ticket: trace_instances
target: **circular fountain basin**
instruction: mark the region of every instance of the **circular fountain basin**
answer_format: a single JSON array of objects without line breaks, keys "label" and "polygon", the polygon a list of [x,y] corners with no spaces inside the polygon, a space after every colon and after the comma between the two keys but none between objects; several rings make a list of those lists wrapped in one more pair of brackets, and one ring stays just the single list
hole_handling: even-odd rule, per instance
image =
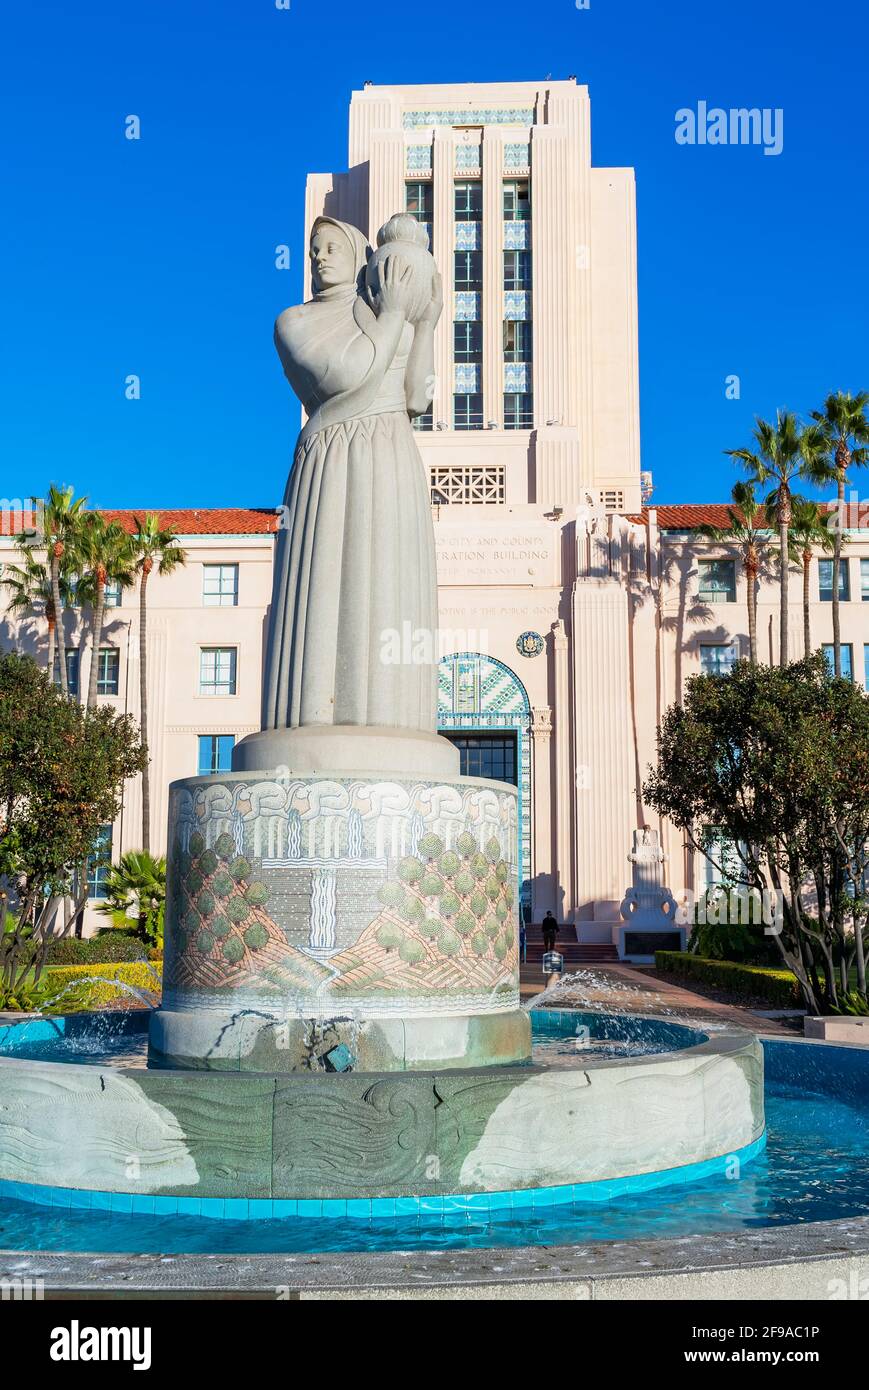
[{"label": "circular fountain basin", "polygon": [[737,1027],[706,1033],[660,1018],[548,1010],[535,1012],[536,1055],[525,1065],[405,1073],[309,1072],[288,1075],[148,1069],[145,1062],[148,1014],[137,1012],[29,1020],[0,1028],[0,1196],[124,1211],[209,1216],[358,1216],[473,1211],[602,1200],[674,1182],[702,1178],[757,1155],[764,1141],[763,1056],[758,1039]]}]

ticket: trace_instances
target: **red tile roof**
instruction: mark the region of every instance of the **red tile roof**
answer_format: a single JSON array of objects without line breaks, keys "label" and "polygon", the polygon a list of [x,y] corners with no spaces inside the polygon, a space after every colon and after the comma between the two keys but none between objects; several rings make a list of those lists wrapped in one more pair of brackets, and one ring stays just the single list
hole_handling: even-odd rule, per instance
[{"label": "red tile roof", "polygon": [[[658,529],[688,531],[703,525],[710,525],[724,529],[729,526],[728,509],[730,504],[720,503],[707,504],[663,504],[658,507],[644,507],[641,514],[632,514],[628,519],[636,523],[645,524],[650,510],[656,511]],[[760,516],[758,522],[759,529],[765,529],[765,523]]]},{"label": "red tile roof", "polygon": [[[198,508],[194,509],[166,509],[158,512],[162,526],[181,536],[206,535],[273,534],[278,528],[278,516],[274,508]],[[32,525],[32,514],[0,510],[0,535],[17,535],[21,529]],[[150,509],[144,507],[140,509],[103,510],[104,518],[117,522],[128,534],[136,531],[136,518],[143,518]]]}]

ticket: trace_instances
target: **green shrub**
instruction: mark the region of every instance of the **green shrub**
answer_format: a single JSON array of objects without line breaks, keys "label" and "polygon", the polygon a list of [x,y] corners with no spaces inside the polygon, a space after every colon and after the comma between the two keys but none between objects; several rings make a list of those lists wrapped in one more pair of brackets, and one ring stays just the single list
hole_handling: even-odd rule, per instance
[{"label": "green shrub", "polygon": [[265,946],[269,939],[267,930],[260,922],[255,922],[245,930],[244,935],[245,944],[252,950],[258,950]]},{"label": "green shrub", "polygon": [[493,940],[500,934],[501,928],[501,922],[494,916],[489,916],[485,923],[485,930],[488,937]]},{"label": "green shrub", "polygon": [[421,901],[413,895],[407,894],[401,906],[402,915],[406,921],[413,924],[421,922],[425,915],[425,909]]},{"label": "green shrub", "polygon": [[231,875],[236,882],[246,881],[250,877],[251,871],[251,866],[249,861],[243,856],[237,856],[231,863],[229,867],[229,871]]},{"label": "green shrub", "polygon": [[184,885],[189,895],[194,898],[201,890],[204,884],[204,878],[197,868],[192,868],[184,880]]},{"label": "green shrub", "polygon": [[422,876],[424,872],[424,865],[420,860],[412,856],[407,856],[400,861],[397,868],[397,872],[400,879],[406,883],[416,883]]},{"label": "green shrub", "polygon": [[423,876],[419,884],[419,890],[425,896],[438,896],[444,889],[444,885],[443,881],[439,875],[433,871],[428,871]]},{"label": "green shrub", "polygon": [[[123,992],[111,983],[117,980],[150,993],[159,992],[159,983],[154,977],[154,971],[160,976],[161,968],[158,964],[150,968],[142,961],[92,966],[88,964],[49,967],[43,972],[42,981],[48,1001],[44,1007],[46,1012],[61,1014],[91,1009],[111,1003]],[[52,1001],[51,996],[56,996],[67,987],[77,984],[81,986]]]},{"label": "green shrub", "polygon": [[233,923],[239,924],[244,922],[250,914],[250,908],[247,902],[242,898],[236,897],[229,900],[226,910],[226,914]]},{"label": "green shrub", "polygon": [[436,834],[429,832],[421,837],[418,846],[418,851],[421,856],[426,859],[433,859],[438,857],[443,851],[444,847],[443,842]]},{"label": "green shrub", "polygon": [[223,942],[222,951],[223,956],[228,963],[232,964],[236,964],[240,962],[244,955],[244,948],[241,941],[235,936]]},{"label": "green shrub", "polygon": [[474,888],[475,881],[471,873],[464,867],[454,878],[454,887],[457,892],[463,896],[470,894]]},{"label": "green shrub", "polygon": [[191,836],[189,843],[189,851],[190,855],[196,858],[202,854],[205,848],[205,842],[203,836],[198,832],[194,832]]},{"label": "green shrub", "polygon": [[148,948],[137,936],[114,928],[108,928],[89,938],[65,937],[52,942],[48,948],[47,965],[54,966],[133,961],[139,961],[147,958]]},{"label": "green shrub", "polygon": [[209,929],[203,929],[198,934],[196,940],[197,949],[203,954],[207,955],[211,952],[215,944],[215,937]]},{"label": "green shrub", "polygon": [[489,863],[482,853],[476,852],[470,862],[470,869],[475,879],[481,880],[487,876],[489,872]]},{"label": "green shrub", "polygon": [[443,926],[437,936],[437,942],[438,948],[442,954],[449,957],[458,954],[461,949],[461,939],[457,933],[449,926]]},{"label": "green shrub", "polygon": [[231,930],[231,925],[228,919],[224,916],[218,914],[209,922],[209,929],[216,938],[222,939],[228,936]]},{"label": "green shrub", "polygon": [[482,918],[486,913],[488,909],[488,901],[485,895],[476,889],[471,895],[469,905],[471,910],[477,918]]},{"label": "green shrub", "polygon": [[398,947],[405,941],[405,934],[395,923],[385,922],[377,929],[376,938],[380,946],[389,951]]},{"label": "green shrub", "polygon": [[446,851],[440,857],[438,861],[438,867],[442,875],[446,877],[450,877],[458,871],[461,862],[458,856],[452,851]]},{"label": "green shrub", "polygon": [[420,935],[427,939],[433,939],[439,934],[442,924],[437,917],[432,917],[424,916],[420,922],[418,928]]},{"label": "green shrub", "polygon": [[457,895],[451,891],[447,891],[442,894],[439,901],[441,916],[448,917],[454,916],[459,910],[460,906],[460,901]]},{"label": "green shrub", "polygon": [[501,886],[493,875],[486,880],[485,890],[487,895],[492,902],[496,902],[501,895]]},{"label": "green shrub", "polygon": [[510,943],[508,937],[501,935],[495,940],[493,949],[496,957],[499,961],[503,961],[508,952]]},{"label": "green shrub", "polygon": [[227,832],[223,832],[217,839],[214,846],[214,850],[221,859],[227,861],[233,857],[235,853],[235,842],[233,836]]},{"label": "green shrub", "polygon": [[402,943],[399,950],[400,957],[407,963],[414,964],[418,963],[424,959],[426,955],[425,948],[417,941],[412,937],[407,937]]},{"label": "green shrub", "polygon": [[499,920],[503,922],[507,920],[510,914],[510,910],[503,898],[496,903],[494,911]]},{"label": "green shrub", "polygon": [[248,902],[255,905],[262,905],[268,900],[269,894],[269,889],[263,882],[253,882],[246,890],[245,897]]},{"label": "green shrub", "polygon": [[386,906],[397,907],[404,902],[404,891],[400,884],[387,881],[381,887],[378,894],[380,902]]},{"label": "green shrub", "polygon": [[207,849],[201,856],[199,860],[199,869],[204,875],[209,876],[214,873],[218,866],[218,858],[212,849]]},{"label": "green shrub", "polygon": [[456,930],[465,938],[475,931],[477,924],[476,920],[473,914],[467,910],[463,910],[456,915],[455,924]]},{"label": "green shrub", "polygon": [[505,883],[509,876],[509,868],[503,860],[500,860],[495,868],[495,876],[501,884]]},{"label": "green shrub", "polygon": [[477,846],[474,836],[469,831],[463,831],[458,837],[456,843],[456,848],[463,858],[467,859],[474,854]]},{"label": "green shrub", "polygon": [[664,951],[657,951],[655,955],[656,967],[661,970],[722,989],[730,993],[737,999],[764,999],[771,1008],[797,1008],[801,1006],[802,995],[796,978],[786,969],[745,965],[740,963],[705,959],[689,953]]},{"label": "green shrub", "polygon": [[227,897],[233,892],[234,886],[233,878],[224,869],[215,874],[211,884],[211,888],[214,894],[221,898]]},{"label": "green shrub", "polygon": [[196,904],[197,909],[202,917],[207,917],[214,911],[215,903],[214,897],[212,893],[208,891],[203,891],[197,899]]},{"label": "green shrub", "polygon": [[485,847],[485,855],[491,864],[496,864],[501,857],[500,845],[495,837],[490,838]]},{"label": "green shrub", "polygon": [[481,931],[477,931],[473,936],[471,940],[471,946],[475,954],[482,957],[487,953],[489,944],[487,936]]}]

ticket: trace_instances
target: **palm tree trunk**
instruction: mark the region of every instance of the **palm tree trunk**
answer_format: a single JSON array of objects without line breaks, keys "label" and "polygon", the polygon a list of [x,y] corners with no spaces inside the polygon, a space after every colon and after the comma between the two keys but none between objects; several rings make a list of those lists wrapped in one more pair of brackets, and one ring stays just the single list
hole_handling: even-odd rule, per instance
[{"label": "palm tree trunk", "polygon": [[63,609],[60,590],[60,563],[63,552],[62,544],[55,542],[52,547],[50,567],[52,594],[57,632],[57,642],[61,652],[60,669],[60,686],[65,696],[69,697],[69,691],[65,655],[65,644],[63,620]]},{"label": "palm tree trunk", "polygon": [[747,607],[750,661],[752,665],[757,665],[757,574],[756,567],[750,563],[746,568],[747,594]]},{"label": "palm tree trunk", "polygon": [[789,492],[782,486],[779,509],[780,573],[780,665],[783,669],[788,665],[789,657],[788,634],[789,574],[788,536],[791,519],[791,501]]},{"label": "palm tree trunk", "polygon": [[[147,652],[147,611],[146,588],[150,565],[150,560],[143,562],[139,594],[140,612],[139,653],[140,675],[140,720],[141,740],[148,754]],[[149,758],[146,758],[142,773],[142,847],[146,852],[150,852],[150,791]]]},{"label": "palm tree trunk", "polygon": [[840,466],[837,470],[837,485],[838,507],[837,523],[834,534],[834,547],[832,572],[832,613],[834,664],[834,673],[837,678],[841,676],[840,602],[839,583],[841,564],[841,541],[844,522],[845,482],[845,470]]},{"label": "palm tree trunk", "polygon": [[812,551],[806,549],[803,553],[803,611],[804,633],[804,654],[807,660],[811,654],[810,600],[810,579]]},{"label": "palm tree trunk", "polygon": [[48,633],[48,643],[47,666],[48,674],[50,683],[54,681],[55,654],[56,644],[56,626],[53,614],[47,615]]},{"label": "palm tree trunk", "polygon": [[96,599],[94,607],[92,652],[86,708],[90,709],[94,707],[96,702],[99,664],[105,599],[105,580],[98,578]]}]

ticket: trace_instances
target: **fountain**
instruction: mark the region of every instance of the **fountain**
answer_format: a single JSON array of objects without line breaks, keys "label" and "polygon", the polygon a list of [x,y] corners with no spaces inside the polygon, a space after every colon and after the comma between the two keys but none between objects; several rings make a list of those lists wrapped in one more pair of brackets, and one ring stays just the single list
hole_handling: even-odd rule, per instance
[{"label": "fountain", "polygon": [[459,775],[458,751],[436,732],[437,605],[433,534],[427,484],[408,417],[428,407],[440,290],[424,232],[412,219],[396,215],[382,229],[372,258],[361,231],[327,217],[315,221],[311,241],[315,298],[279,317],[275,337],[285,372],[309,416],[297,443],[277,546],[260,731],[237,745],[231,772],[176,781],[170,793],[163,1004],[150,1015],[148,1065],[128,1052],[142,1021],[123,1022],[120,1065],[100,1052],[87,1061],[88,1022],[42,1020],[11,1028],[0,1050],[0,1177],[20,1199],[151,1213],[349,1215],[480,1210],[592,1200],[709,1174],[757,1153],[764,1140],[761,1048],[753,1034],[734,1028],[710,1033],[651,1018],[626,1027],[586,1012],[567,1020],[568,1045],[531,1054],[531,1020],[519,1004],[517,793],[510,785]]}]

